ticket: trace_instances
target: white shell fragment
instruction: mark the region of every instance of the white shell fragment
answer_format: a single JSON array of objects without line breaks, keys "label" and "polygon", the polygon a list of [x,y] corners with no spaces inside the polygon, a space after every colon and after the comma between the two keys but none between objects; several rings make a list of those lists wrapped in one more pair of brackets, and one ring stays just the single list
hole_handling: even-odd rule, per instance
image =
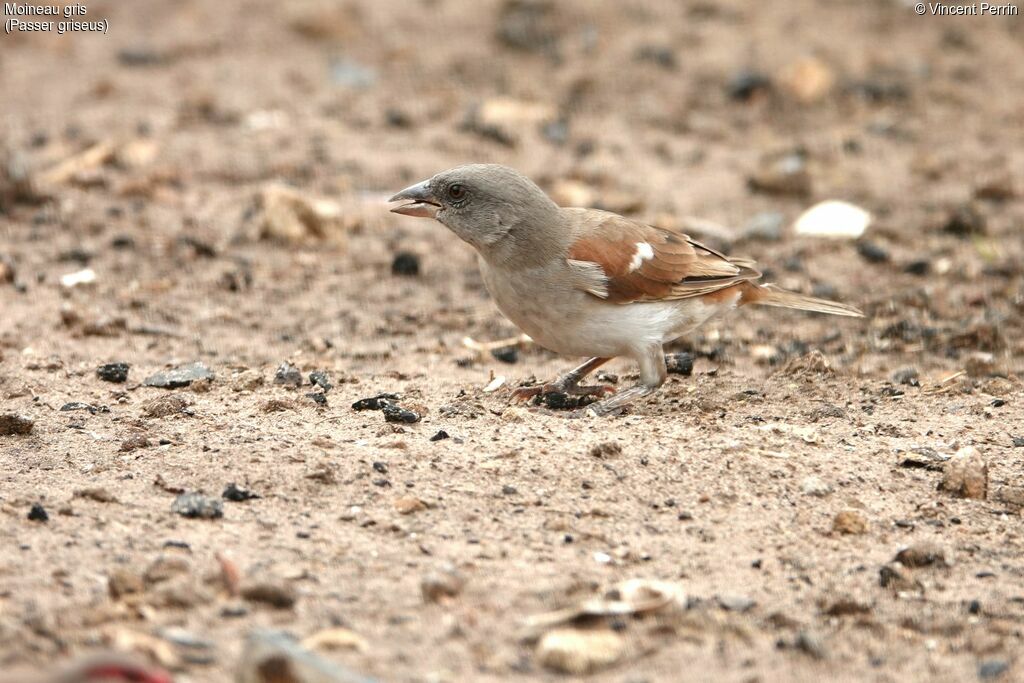
[{"label": "white shell fragment", "polygon": [[506,380],[505,376],[500,375],[493,378],[489,383],[483,390],[484,393],[492,393],[496,391],[505,384]]},{"label": "white shell fragment", "polygon": [[80,285],[93,284],[97,278],[96,272],[89,268],[67,274],[61,277],[60,282],[62,286],[69,289]]},{"label": "white shell fragment", "polygon": [[829,200],[817,204],[804,212],[795,222],[795,232],[799,235],[819,236],[840,239],[855,239],[864,234],[872,219],[871,213],[861,208],[846,202],[835,200]]}]

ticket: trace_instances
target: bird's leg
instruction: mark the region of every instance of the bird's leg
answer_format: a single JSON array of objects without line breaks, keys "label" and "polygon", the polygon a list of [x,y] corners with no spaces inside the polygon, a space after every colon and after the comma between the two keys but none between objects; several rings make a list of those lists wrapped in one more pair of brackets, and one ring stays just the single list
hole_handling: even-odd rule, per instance
[{"label": "bird's leg", "polygon": [[526,401],[538,396],[549,394],[568,394],[576,396],[587,396],[614,393],[614,389],[605,385],[589,386],[579,386],[579,382],[587,375],[611,359],[596,357],[588,360],[584,363],[561,376],[553,382],[538,386],[520,387],[513,391],[512,401]]},{"label": "bird's leg", "polygon": [[623,407],[639,398],[649,395],[658,389],[664,382],[667,376],[667,370],[664,353],[661,344],[651,344],[639,350],[636,359],[640,367],[640,382],[610,397],[592,404],[583,408],[579,411],[581,415],[589,415],[604,416],[619,412]]}]

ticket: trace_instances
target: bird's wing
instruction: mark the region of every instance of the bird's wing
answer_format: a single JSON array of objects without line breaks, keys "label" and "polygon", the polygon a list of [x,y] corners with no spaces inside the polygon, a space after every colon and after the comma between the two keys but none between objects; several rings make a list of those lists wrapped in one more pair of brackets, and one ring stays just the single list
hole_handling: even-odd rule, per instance
[{"label": "bird's wing", "polygon": [[579,287],[592,294],[613,303],[623,303],[685,299],[712,293],[761,276],[751,260],[732,259],[679,233],[630,220],[612,213],[586,209],[564,209],[572,213],[573,239],[568,252],[568,263],[578,273]]}]

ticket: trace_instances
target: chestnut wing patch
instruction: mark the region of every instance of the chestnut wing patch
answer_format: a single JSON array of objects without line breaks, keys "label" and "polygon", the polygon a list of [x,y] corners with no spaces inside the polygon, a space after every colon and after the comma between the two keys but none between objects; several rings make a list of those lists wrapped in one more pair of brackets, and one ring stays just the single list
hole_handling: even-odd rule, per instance
[{"label": "chestnut wing patch", "polygon": [[[760,276],[750,261],[738,259],[734,262],[725,256],[681,234],[636,222],[611,214],[593,211],[579,213],[581,229],[568,254],[570,265],[581,272],[587,272],[592,276],[581,289],[614,303],[684,299],[711,293]],[[593,264],[597,266],[604,277],[603,283],[595,284]]]}]

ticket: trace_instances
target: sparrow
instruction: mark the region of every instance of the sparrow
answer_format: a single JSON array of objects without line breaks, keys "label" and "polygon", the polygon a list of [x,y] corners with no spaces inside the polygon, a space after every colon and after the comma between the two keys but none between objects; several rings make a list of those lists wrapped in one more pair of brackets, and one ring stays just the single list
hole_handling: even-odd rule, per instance
[{"label": "sparrow", "polygon": [[[604,397],[586,407],[586,412],[601,415],[615,414],[634,400],[649,395],[666,381],[667,371],[663,346],[737,307],[754,304],[860,318],[864,315],[854,306],[807,296],[756,281],[762,276],[752,259],[729,257],[678,232],[645,224],[607,211],[560,207],[527,177],[508,167],[491,164],[469,164],[445,171],[396,193],[388,202],[409,201],[390,210],[401,215],[436,219],[477,251],[484,284],[501,312],[539,345],[561,355],[588,357],[586,361],[549,384],[515,389],[512,399],[522,401],[553,393]],[[639,382],[617,393],[612,387],[579,385],[585,376],[615,357],[629,357],[639,365]]]}]

